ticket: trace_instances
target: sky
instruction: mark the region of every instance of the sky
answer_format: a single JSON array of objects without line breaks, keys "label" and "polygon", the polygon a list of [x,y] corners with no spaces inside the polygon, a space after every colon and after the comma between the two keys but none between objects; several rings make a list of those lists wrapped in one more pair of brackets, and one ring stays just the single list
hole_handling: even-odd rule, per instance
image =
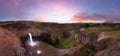
[{"label": "sky", "polygon": [[0,0],[0,21],[15,21],[24,20],[29,21],[46,22],[50,22],[67,23],[76,23],[83,22],[87,23],[89,22],[98,23],[109,22],[116,23],[120,23],[120,0]]}]

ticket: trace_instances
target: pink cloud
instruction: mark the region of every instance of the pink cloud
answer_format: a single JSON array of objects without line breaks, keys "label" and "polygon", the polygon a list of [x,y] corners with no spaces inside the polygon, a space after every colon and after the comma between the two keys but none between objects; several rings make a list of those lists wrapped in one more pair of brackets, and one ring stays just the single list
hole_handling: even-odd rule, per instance
[{"label": "pink cloud", "polygon": [[106,21],[103,19],[101,19],[95,18],[89,15],[81,13],[82,14],[78,14],[76,15],[67,22],[70,22],[75,23],[79,22],[86,23],[102,23]]},{"label": "pink cloud", "polygon": [[[77,13],[78,9],[76,7],[72,7],[70,4],[69,2],[68,4],[68,0],[7,0],[9,1],[5,1],[3,5],[3,8],[10,14],[15,17],[19,19],[23,18],[24,20],[24,16],[26,18],[31,18],[32,16],[32,20],[34,18],[36,18],[47,15],[49,16],[51,16],[47,14],[57,14],[57,17],[59,15],[63,15],[61,16],[68,14],[71,16],[70,14],[74,14]],[[71,0],[69,1],[73,1],[75,0]],[[45,20],[41,20],[39,21],[43,21]],[[48,18],[47,20],[49,20]]]}]

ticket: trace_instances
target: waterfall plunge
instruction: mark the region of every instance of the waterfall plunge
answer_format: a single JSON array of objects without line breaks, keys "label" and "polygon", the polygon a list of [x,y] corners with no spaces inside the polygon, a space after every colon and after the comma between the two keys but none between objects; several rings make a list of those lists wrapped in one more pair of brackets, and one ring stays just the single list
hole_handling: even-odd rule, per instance
[{"label": "waterfall plunge", "polygon": [[34,42],[32,38],[32,34],[30,33],[28,33],[29,37],[29,42],[28,43],[31,47],[32,45],[32,47],[37,45],[37,42]]}]

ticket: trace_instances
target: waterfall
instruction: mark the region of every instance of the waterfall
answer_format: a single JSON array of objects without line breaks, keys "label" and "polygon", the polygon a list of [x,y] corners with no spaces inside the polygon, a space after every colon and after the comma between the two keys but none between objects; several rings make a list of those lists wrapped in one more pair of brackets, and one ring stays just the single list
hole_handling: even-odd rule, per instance
[{"label": "waterfall", "polygon": [[[36,45],[39,45],[39,42],[38,41],[34,41],[32,37],[32,34],[30,33],[28,33],[29,37],[29,41],[28,39],[27,43],[30,47],[34,47],[34,49]],[[35,49],[36,50],[36,54],[39,55],[40,55],[42,51],[38,49],[37,50]],[[31,55],[32,55],[32,54],[31,53]]]},{"label": "waterfall", "polygon": [[29,45],[33,47],[33,46],[37,45],[37,42],[34,42],[32,36],[32,34],[30,33],[28,33],[29,37]]}]

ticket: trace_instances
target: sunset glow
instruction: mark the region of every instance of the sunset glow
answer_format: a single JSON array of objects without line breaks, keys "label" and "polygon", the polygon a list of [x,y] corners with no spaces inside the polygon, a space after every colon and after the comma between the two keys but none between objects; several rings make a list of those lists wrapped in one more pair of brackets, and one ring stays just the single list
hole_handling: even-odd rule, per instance
[{"label": "sunset glow", "polygon": [[[30,21],[47,22],[53,22],[64,23],[77,22],[75,23],[80,22],[97,22],[95,23],[100,22],[120,22],[120,9],[119,4],[120,6],[119,0],[110,0],[112,1],[105,0],[107,1],[103,0],[95,0],[97,1],[91,0],[0,0],[0,21],[14,21],[25,20]],[[104,5],[103,3],[104,1]]]},{"label": "sunset glow", "polygon": [[37,21],[41,19],[41,20],[44,19],[43,21],[48,22],[54,22],[65,23],[73,17],[75,12],[73,12],[69,10],[65,9],[67,10],[63,9],[61,9],[59,10],[49,11],[47,15],[47,13],[43,16],[39,18],[38,18],[34,21]]}]

